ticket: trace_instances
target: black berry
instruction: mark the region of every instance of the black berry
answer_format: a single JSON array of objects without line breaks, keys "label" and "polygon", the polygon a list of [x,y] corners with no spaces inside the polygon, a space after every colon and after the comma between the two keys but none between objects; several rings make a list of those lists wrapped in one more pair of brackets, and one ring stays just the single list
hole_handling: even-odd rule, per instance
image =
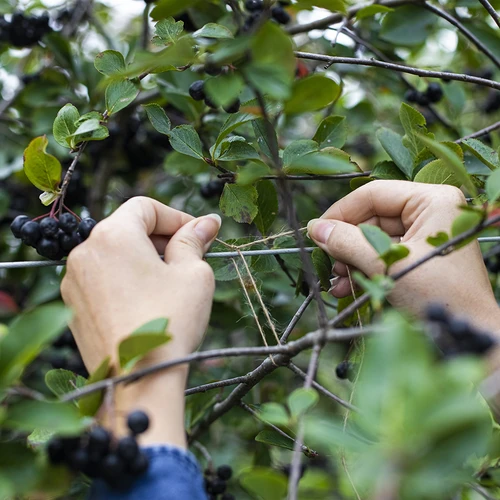
[{"label": "black berry", "polygon": [[458,339],[467,336],[471,334],[471,327],[467,321],[460,319],[456,318],[452,318],[448,324],[448,330],[450,335]]},{"label": "black berry", "polygon": [[134,437],[130,436],[126,436],[119,441],[117,448],[117,453],[124,461],[129,462],[135,459],[139,452],[139,447]]},{"label": "black berry", "polygon": [[207,95],[204,100],[205,105],[213,109],[217,109],[218,108],[217,104],[215,104]]},{"label": "black berry", "polygon": [[22,227],[21,232],[21,238],[24,244],[35,247],[40,239],[42,234],[41,232],[41,228],[38,222],[30,221],[25,223]]},{"label": "black berry", "polygon": [[416,101],[419,105],[424,106],[428,106],[429,104],[429,99],[427,95],[421,92],[418,92],[417,101]]},{"label": "black berry", "polygon": [[59,241],[61,249],[67,254],[82,242],[81,236],[77,233],[69,234],[62,232],[59,237]]},{"label": "black berry", "polygon": [[119,479],[123,473],[125,468],[122,460],[116,453],[111,453],[104,458],[102,462],[102,475],[105,479],[109,481],[113,481]]},{"label": "black berry", "polygon": [[428,320],[438,322],[444,323],[448,322],[449,317],[445,307],[440,304],[432,303],[427,307],[426,314]]},{"label": "black berry", "polygon": [[30,221],[29,217],[22,215],[20,215],[15,218],[11,224],[10,227],[12,234],[17,238],[21,238],[21,230],[24,225],[28,222]]},{"label": "black berry", "polygon": [[76,471],[81,471],[87,468],[89,461],[89,456],[87,450],[80,448],[71,453],[69,457],[69,464],[72,469]]},{"label": "black berry", "polygon": [[272,18],[278,22],[278,23],[286,25],[287,24],[291,21],[291,18],[287,11],[280,5],[276,5],[278,6],[273,7],[271,11]]},{"label": "black berry", "polygon": [[349,379],[351,374],[352,368],[352,366],[350,362],[344,360],[340,363],[337,366],[335,371],[338,378],[341,379]]},{"label": "black berry", "polygon": [[218,495],[224,493],[227,487],[226,482],[223,480],[217,478],[213,480],[212,480],[210,488],[208,491],[213,494]]},{"label": "black berry", "polygon": [[419,92],[415,89],[410,89],[406,91],[404,98],[407,102],[413,103],[417,103],[419,98]]},{"label": "black berry", "polygon": [[97,223],[94,219],[90,218],[85,218],[80,222],[78,230],[78,233],[81,237],[84,242],[88,237],[89,237],[92,230],[96,225]]},{"label": "black berry", "polygon": [[222,495],[221,500],[235,500],[235,496],[229,493],[226,493]]},{"label": "black berry", "polygon": [[224,111],[231,114],[236,113],[240,110],[241,103],[239,99],[238,99],[231,104],[230,104],[224,107],[223,106]]},{"label": "black berry", "polygon": [[111,434],[105,429],[101,427],[94,427],[90,432],[88,438],[88,450],[89,454],[92,459],[97,458],[104,456],[109,452],[111,441]]},{"label": "black berry", "polygon": [[133,461],[129,463],[127,468],[132,475],[138,476],[144,474],[147,470],[149,466],[149,459],[144,453],[140,452]]},{"label": "black berry", "polygon": [[222,71],[222,67],[212,62],[207,62],[205,65],[204,69],[205,73],[206,73],[211,76],[216,76],[220,75]]},{"label": "black berry", "polygon": [[127,424],[132,433],[136,435],[144,433],[149,427],[149,418],[147,414],[142,411],[138,410],[129,414],[127,420]]},{"label": "black berry", "polygon": [[58,241],[46,238],[42,238],[38,243],[36,247],[37,252],[40,256],[45,257],[52,260],[59,260],[62,258],[60,246]]},{"label": "black berry", "polygon": [[202,80],[198,80],[191,84],[189,88],[189,93],[192,98],[197,101],[200,101],[205,99],[204,85],[204,81]]},{"label": "black berry", "polygon": [[40,227],[42,234],[45,238],[53,239],[57,237],[59,232],[59,225],[57,221],[53,218],[47,217],[40,222]]},{"label": "black berry", "polygon": [[245,9],[250,12],[255,12],[260,11],[263,9],[264,5],[263,0],[246,0],[245,5]]},{"label": "black berry", "polygon": [[232,478],[233,471],[230,465],[222,465],[218,467],[217,472],[217,476],[221,479],[226,481]]},{"label": "black berry", "polygon": [[72,214],[68,213],[64,213],[60,216],[59,221],[59,226],[62,230],[68,234],[71,234],[75,232],[78,228],[78,222],[77,220]]},{"label": "black berry", "polygon": [[203,198],[208,199],[216,197],[219,197],[222,193],[224,189],[225,183],[220,180],[213,180],[201,186],[200,190],[200,194]]},{"label": "black berry", "polygon": [[59,438],[52,438],[49,442],[47,446],[47,451],[49,459],[52,464],[56,465],[60,464],[64,462],[66,457],[65,449],[63,441]]},{"label": "black berry", "polygon": [[430,102],[432,103],[436,103],[440,101],[442,99],[443,95],[443,91],[441,86],[437,83],[433,82],[434,83],[430,83],[427,89],[425,94]]}]

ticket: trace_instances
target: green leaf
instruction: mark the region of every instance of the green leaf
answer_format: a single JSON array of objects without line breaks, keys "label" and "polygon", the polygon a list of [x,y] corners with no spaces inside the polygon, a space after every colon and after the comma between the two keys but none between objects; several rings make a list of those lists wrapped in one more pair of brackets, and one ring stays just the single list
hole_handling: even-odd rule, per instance
[{"label": "green leaf", "polygon": [[296,5],[297,8],[302,9],[311,9],[314,7],[323,8],[335,12],[347,13],[346,8],[346,4],[344,0],[299,0]]},{"label": "green leaf", "polygon": [[373,17],[377,14],[391,12],[395,9],[382,5],[373,4],[362,8],[356,13],[355,18],[359,20],[369,17]]},{"label": "green leaf", "polygon": [[293,164],[295,160],[309,153],[318,151],[319,147],[318,143],[313,140],[304,139],[300,140],[296,140],[292,142],[287,146],[283,152],[283,164],[285,168]]},{"label": "green leaf", "polygon": [[207,94],[213,101],[216,105],[224,107],[233,103],[238,99],[240,94],[244,87],[244,82],[241,76],[237,73],[229,73],[213,78],[209,79],[205,82],[204,89]]},{"label": "green leaf", "polygon": [[283,171],[288,174],[305,174],[328,175],[332,174],[352,172],[356,171],[356,166],[349,161],[349,156],[340,150],[333,148],[328,148],[321,151],[307,154],[296,158],[291,165],[284,167]]},{"label": "green leaf", "polygon": [[453,238],[477,226],[481,222],[483,218],[483,214],[478,211],[465,210],[452,222],[451,234]]},{"label": "green leaf", "polygon": [[319,110],[329,105],[339,97],[340,93],[340,88],[338,84],[331,79],[325,76],[317,74],[295,81],[292,87],[292,97],[285,103],[284,112],[288,114],[295,114]]},{"label": "green leaf", "polygon": [[184,27],[184,21],[175,21],[175,19],[171,17],[158,22],[155,26],[155,35],[152,39],[153,44],[160,46],[166,46],[171,44],[175,44],[182,34]]},{"label": "green leaf", "polygon": [[437,158],[442,159],[445,164],[452,170],[457,178],[465,187],[471,195],[476,196],[477,194],[477,189],[471,180],[459,155],[448,145],[439,143],[425,136],[420,136],[421,140],[427,147]]},{"label": "green leaf", "polygon": [[196,38],[224,39],[230,39],[234,38],[234,37],[230,30],[226,27],[219,24],[213,23],[208,23],[194,33],[193,36]]},{"label": "green leaf", "polygon": [[59,184],[61,180],[62,168],[58,159],[51,155],[46,153],[48,142],[46,135],[36,138],[32,140],[24,152],[24,172],[32,184],[40,190],[50,192],[57,192]]},{"label": "green leaf", "polygon": [[264,95],[277,100],[281,101],[290,97],[291,93],[291,80],[288,72],[281,66],[269,63],[259,63],[251,62],[243,67],[243,73],[246,81],[253,87],[259,91]]},{"label": "green leaf", "polygon": [[437,159],[428,163],[417,173],[414,179],[414,182],[433,184],[442,184],[451,185],[459,187],[463,184],[457,177],[452,169],[441,159]]},{"label": "green leaf", "polygon": [[500,168],[491,173],[488,177],[486,181],[485,188],[486,193],[490,202],[496,202],[500,197]]},{"label": "green leaf", "polygon": [[255,116],[247,113],[237,113],[229,116],[223,125],[220,131],[214,146],[211,151],[212,156],[214,157],[218,156],[217,152],[223,140],[232,132],[237,128],[242,125],[246,123],[255,119]]},{"label": "green leaf", "polygon": [[313,389],[300,388],[295,390],[289,395],[287,399],[287,403],[291,413],[292,417],[296,419],[311,409],[318,403],[319,399],[318,393]]},{"label": "green leaf", "polygon": [[500,163],[499,156],[497,152],[480,141],[476,139],[467,139],[462,141],[462,145],[475,156],[492,170],[500,169]]},{"label": "green leaf", "polygon": [[123,80],[110,83],[106,89],[105,94],[106,109],[107,109],[109,115],[116,113],[126,107],[135,100],[140,90],[129,80]]},{"label": "green leaf", "polygon": [[198,173],[207,172],[209,168],[206,162],[203,160],[189,156],[173,151],[172,153],[168,154],[165,160],[164,167],[165,171],[171,174],[191,176]]},{"label": "green leaf", "polygon": [[285,475],[272,469],[263,467],[255,467],[241,471],[239,478],[240,484],[253,498],[261,500],[275,500],[285,498],[287,491],[287,481]]},{"label": "green leaf", "polygon": [[60,369],[54,369],[48,371],[45,376],[45,382],[47,386],[55,395],[59,397],[76,389],[84,386],[86,382],[86,379],[68,370]]},{"label": "green leaf", "polygon": [[147,323],[136,330],[129,336],[120,342],[118,349],[120,368],[130,371],[136,363],[142,359],[147,354],[158,347],[170,341],[172,337],[165,332],[168,324],[168,319],[164,318],[158,318]]},{"label": "green leaf", "polygon": [[54,138],[59,145],[66,148],[71,148],[70,143],[68,140],[75,132],[77,128],[76,123],[80,116],[80,115],[76,107],[69,103],[60,109],[54,121],[53,128],[53,132]]},{"label": "green leaf", "polygon": [[254,148],[243,139],[235,138],[235,140],[224,141],[221,145],[220,152],[220,156],[216,159],[219,161],[232,161],[255,160],[259,160],[260,156]]},{"label": "green leaf", "polygon": [[22,494],[27,494],[35,488],[40,480],[40,470],[37,466],[37,461],[39,458],[35,452],[19,441],[3,442],[0,445],[0,468],[1,472],[0,479],[0,498],[7,500],[11,500],[18,497]]},{"label": "green leaf", "polygon": [[258,212],[257,200],[258,196],[257,189],[252,186],[241,186],[233,184],[226,184],[220,200],[220,208],[223,214],[232,218],[237,222],[250,224],[254,219]]},{"label": "green leaf", "polygon": [[347,126],[345,117],[341,116],[329,116],[321,122],[313,138],[320,146],[320,148],[329,147],[333,147],[342,148],[346,142],[347,136]]},{"label": "green leaf", "polygon": [[279,403],[272,402],[268,403],[265,403],[260,406],[260,410],[258,414],[259,417],[262,421],[271,423],[280,426],[286,426],[289,420],[289,416],[284,406]]},{"label": "green leaf", "polygon": [[330,279],[332,275],[332,262],[329,255],[320,248],[315,248],[312,253],[312,260],[316,273],[319,278],[322,290],[327,292],[330,288]]},{"label": "green leaf", "polygon": [[380,256],[386,253],[390,249],[391,245],[391,240],[390,236],[377,226],[369,224],[359,224],[358,226],[367,240]]},{"label": "green leaf", "polygon": [[280,434],[274,430],[270,429],[267,429],[262,431],[256,436],[255,441],[263,443],[271,446],[275,446],[293,451],[294,447],[294,441]]},{"label": "green leaf", "polygon": [[442,244],[446,243],[449,239],[449,237],[447,233],[440,231],[434,236],[429,236],[426,240],[429,244],[435,247],[441,246]]},{"label": "green leaf", "polygon": [[172,129],[169,134],[170,143],[173,149],[180,153],[199,159],[204,159],[202,143],[200,137],[192,125],[181,125]]},{"label": "green leaf", "polygon": [[278,214],[279,209],[278,196],[276,188],[273,182],[269,180],[261,180],[257,185],[258,201],[257,199],[258,212],[253,222],[264,237],[267,235],[275,220]]},{"label": "green leaf", "polygon": [[413,168],[413,160],[407,148],[403,144],[401,136],[389,129],[385,128],[381,128],[376,135],[382,146],[397,166],[405,175],[407,179],[411,179]]},{"label": "green leaf", "polygon": [[61,434],[72,434],[79,433],[85,426],[76,407],[70,403],[49,402],[29,400],[20,402],[9,407],[6,418],[3,424],[5,427],[25,432],[31,432],[35,429],[57,432]]},{"label": "green leaf", "polygon": [[421,151],[425,148],[425,144],[420,140],[420,136],[424,135],[434,139],[434,134],[427,133],[426,121],[423,115],[412,107],[405,103],[402,103],[400,109],[400,119],[406,134],[402,140],[403,145],[406,147],[415,160]]},{"label": "green leaf", "polygon": [[95,57],[94,64],[95,68],[101,73],[107,76],[117,76],[123,74],[126,70],[126,66],[125,61],[123,55],[119,52],[112,50],[107,50],[100,53]]},{"label": "green leaf", "polygon": [[236,180],[236,184],[241,186],[245,186],[253,184],[258,180],[265,176],[270,174],[271,172],[270,168],[262,162],[258,161],[253,161],[238,170]]},{"label": "green leaf", "polygon": [[183,12],[201,2],[201,0],[162,0],[155,2],[155,7],[151,13],[152,20],[157,20],[165,18],[171,16],[175,16]]},{"label": "green leaf", "polygon": [[164,109],[160,105],[155,103],[151,103],[143,106],[152,125],[159,133],[167,135],[170,133],[171,127],[171,123]]},{"label": "green leaf", "polygon": [[413,6],[402,6],[387,14],[382,21],[382,28],[379,35],[382,39],[395,45],[406,46],[416,46],[425,42],[430,34],[432,26],[436,23],[436,16],[432,13],[421,7]]},{"label": "green leaf", "polygon": [[[104,391],[98,391],[85,396],[79,399],[78,404],[80,412],[83,416],[94,416],[101,406],[104,396]],[[95,371],[91,374],[86,383],[85,386],[104,380],[108,377],[111,367],[111,358],[107,356]]]},{"label": "green leaf", "polygon": [[385,262],[388,269],[395,263],[405,258],[409,255],[410,251],[407,247],[401,244],[392,244],[388,250],[379,257]]},{"label": "green leaf", "polygon": [[371,177],[384,180],[406,180],[405,176],[400,169],[396,166],[394,162],[390,161],[383,161],[378,163],[377,163],[371,172]]},{"label": "green leaf", "polygon": [[71,312],[61,303],[53,303],[48,305],[41,306],[27,313],[22,314],[16,317],[9,326],[8,333],[0,338],[0,386],[4,386],[12,382],[19,377],[25,367],[38,355],[41,350],[61,334],[71,317]]},{"label": "green leaf", "polygon": [[369,294],[372,306],[375,310],[379,310],[382,306],[384,299],[394,287],[394,281],[389,276],[379,275],[374,276],[371,280],[367,278],[362,274],[357,271],[353,273],[353,277],[358,284]]},{"label": "green leaf", "polygon": [[263,154],[272,159],[273,156],[272,153],[273,150],[278,151],[279,148],[278,143],[276,132],[274,128],[270,122],[262,118],[257,120],[253,121],[252,125],[257,139],[257,142]]}]

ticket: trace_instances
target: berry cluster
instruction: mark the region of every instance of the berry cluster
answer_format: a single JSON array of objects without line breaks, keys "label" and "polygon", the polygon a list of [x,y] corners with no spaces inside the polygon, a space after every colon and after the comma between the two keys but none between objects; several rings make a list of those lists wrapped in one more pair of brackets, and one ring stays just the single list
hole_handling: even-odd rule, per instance
[{"label": "berry cluster", "polygon": [[412,103],[416,103],[422,106],[426,106],[432,103],[437,103],[442,99],[443,95],[443,91],[439,83],[434,82],[429,84],[425,92],[421,92],[415,89],[411,89],[406,92],[405,96],[405,100]]},{"label": "berry cluster", "polygon": [[[245,5],[245,9],[251,14],[246,19],[243,27],[243,31],[246,32],[250,30],[256,23],[259,19],[264,8],[264,0],[246,0]],[[290,2],[284,1],[279,1],[271,10],[271,15],[274,20],[280,24],[287,25],[291,20],[289,13],[283,8]]]},{"label": "berry cluster", "polygon": [[[189,93],[192,98],[197,101],[204,101],[207,106],[213,109],[217,109],[219,107],[206,95],[204,87],[205,83],[203,80],[198,80],[193,83],[189,88]],[[228,113],[237,113],[240,109],[241,103],[239,99],[237,99],[232,103],[223,107],[224,111]],[[213,68],[208,65],[210,73],[207,70],[207,65],[204,70],[209,74],[215,77],[215,65]]]},{"label": "berry cluster", "polygon": [[209,500],[216,500],[218,497],[221,500],[234,500],[235,498],[232,494],[226,493],[227,483],[231,478],[233,474],[232,468],[228,465],[220,465],[215,472],[211,469],[206,469],[204,475],[205,487]]},{"label": "berry cluster", "polygon": [[500,259],[496,256],[491,256],[487,258],[486,258],[484,262],[486,267],[490,273],[494,274],[498,274],[500,271]]},{"label": "berry cluster", "polygon": [[89,375],[82,358],[79,352],[74,338],[70,330],[66,330],[51,344],[55,351],[44,357],[44,359],[50,363],[54,369],[63,369],[71,371],[80,376],[87,378]]},{"label": "berry cluster", "polygon": [[13,14],[10,22],[6,20],[4,16],[0,16],[0,42],[6,42],[20,48],[33,46],[39,42],[43,36],[51,31],[49,24],[49,15],[46,13],[39,17],[29,17],[19,13]]},{"label": "berry cluster", "polygon": [[353,381],[355,374],[355,369],[353,363],[345,360],[338,364],[335,370],[336,376],[340,379],[344,380],[347,379]]},{"label": "berry cluster", "polygon": [[478,329],[465,320],[451,316],[441,304],[431,304],[427,309],[426,315],[428,320],[438,325],[442,334],[437,341],[440,348],[447,357],[455,355],[468,353],[482,355],[491,349],[495,344],[494,339],[488,334]]},{"label": "berry cluster", "polygon": [[127,422],[131,435],[116,440],[109,431],[101,427],[95,427],[83,436],[78,437],[52,438],[47,445],[47,451],[50,462],[55,465],[66,465],[76,473],[82,473],[92,479],[100,478],[106,482],[111,488],[119,490],[126,490],[130,488],[134,480],[145,473],[149,466],[148,457],[140,450],[136,437],[146,431],[149,426],[149,418],[143,411],[135,411],[128,415]]},{"label": "berry cluster", "polygon": [[96,224],[96,221],[90,218],[82,219],[79,223],[75,216],[69,213],[63,213],[58,219],[51,217],[46,217],[40,220],[34,219],[32,221],[29,217],[22,215],[15,218],[11,225],[11,230],[15,237],[22,240],[24,244],[34,247],[40,256],[53,260],[60,260],[68,255],[77,246],[88,238],[92,230]]},{"label": "berry cluster", "polygon": [[200,187],[200,194],[204,199],[217,198],[221,196],[224,189],[225,183],[224,181],[217,179],[208,182]]}]

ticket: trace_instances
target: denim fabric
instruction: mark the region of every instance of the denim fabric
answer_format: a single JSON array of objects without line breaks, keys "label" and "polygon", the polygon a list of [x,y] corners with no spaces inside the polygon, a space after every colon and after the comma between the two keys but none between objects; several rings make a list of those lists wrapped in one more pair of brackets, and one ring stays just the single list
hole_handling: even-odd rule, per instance
[{"label": "denim fabric", "polygon": [[152,446],[143,449],[150,461],[150,465],[146,474],[135,481],[130,489],[124,492],[112,491],[103,480],[97,480],[92,484],[89,500],[207,500],[207,496],[204,490],[204,481],[198,464],[194,456],[189,452],[173,446]]}]

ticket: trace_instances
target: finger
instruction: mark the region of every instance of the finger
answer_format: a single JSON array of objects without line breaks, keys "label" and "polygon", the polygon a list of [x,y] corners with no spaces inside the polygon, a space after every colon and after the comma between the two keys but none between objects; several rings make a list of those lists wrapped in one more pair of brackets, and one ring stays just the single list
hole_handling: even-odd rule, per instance
[{"label": "finger", "polygon": [[405,233],[405,228],[400,217],[382,217],[377,215],[369,218],[361,223],[367,224],[374,225],[379,227],[385,232],[391,236],[403,236]]},{"label": "finger", "polygon": [[[337,298],[343,298],[348,297],[353,295],[353,292],[349,278],[345,277],[340,277],[339,279],[333,286],[329,291],[331,295]],[[353,288],[356,290],[356,287]]]},{"label": "finger", "polygon": [[348,276],[347,265],[343,263],[337,260],[336,260],[333,266],[332,271],[334,275],[343,277],[347,277]]},{"label": "finger", "polygon": [[221,225],[221,218],[216,214],[212,214],[193,220],[182,227],[172,236],[165,250],[165,262],[169,264],[197,260],[201,260],[216,237]]},{"label": "finger", "polygon": [[307,229],[309,235],[316,243],[319,246],[335,259],[340,261],[350,266],[354,266],[364,273],[369,276],[383,272],[384,268],[383,262],[379,258],[377,253],[374,248],[370,245],[359,228],[351,224],[336,220],[315,219],[309,222]]}]

